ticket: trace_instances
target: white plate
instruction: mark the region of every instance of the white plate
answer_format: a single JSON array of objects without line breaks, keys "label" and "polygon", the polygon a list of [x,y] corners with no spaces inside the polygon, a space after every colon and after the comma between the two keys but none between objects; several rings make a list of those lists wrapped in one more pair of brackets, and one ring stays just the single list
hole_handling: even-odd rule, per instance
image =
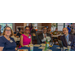
[{"label": "white plate", "polygon": [[46,46],[46,44],[41,44],[41,46]]},{"label": "white plate", "polygon": [[40,47],[38,46],[41,46],[37,44],[33,46]]},{"label": "white plate", "polygon": [[[64,47],[64,49],[69,49],[66,47]],[[57,47],[57,49],[60,49],[60,47]]]},{"label": "white plate", "polygon": [[28,45],[25,45],[25,47],[28,47]]},{"label": "white plate", "polygon": [[39,49],[45,49],[45,47],[39,47]]}]

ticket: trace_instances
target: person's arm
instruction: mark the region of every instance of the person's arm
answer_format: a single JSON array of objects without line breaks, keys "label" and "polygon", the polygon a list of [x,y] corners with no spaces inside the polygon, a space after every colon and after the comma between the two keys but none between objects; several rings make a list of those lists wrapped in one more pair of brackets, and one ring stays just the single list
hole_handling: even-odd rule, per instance
[{"label": "person's arm", "polygon": [[3,48],[5,47],[0,47],[0,51],[3,51]]},{"label": "person's arm", "polygon": [[21,35],[20,40],[20,44],[23,48],[24,47],[23,42],[23,36]]}]

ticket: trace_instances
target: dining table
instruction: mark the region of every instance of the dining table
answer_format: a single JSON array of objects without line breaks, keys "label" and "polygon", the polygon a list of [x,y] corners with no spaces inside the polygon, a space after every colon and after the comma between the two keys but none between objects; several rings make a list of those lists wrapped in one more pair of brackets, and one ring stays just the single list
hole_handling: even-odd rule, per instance
[{"label": "dining table", "polygon": [[[60,49],[59,45],[53,45],[51,48],[50,46],[48,50],[45,50],[45,44],[34,44],[33,47],[33,51],[61,51],[61,47]],[[17,50],[19,51],[31,51],[30,48],[31,47],[26,46],[24,47],[22,47]],[[63,51],[68,51],[67,47],[64,47],[65,50]],[[70,51],[75,51],[71,49]]]}]

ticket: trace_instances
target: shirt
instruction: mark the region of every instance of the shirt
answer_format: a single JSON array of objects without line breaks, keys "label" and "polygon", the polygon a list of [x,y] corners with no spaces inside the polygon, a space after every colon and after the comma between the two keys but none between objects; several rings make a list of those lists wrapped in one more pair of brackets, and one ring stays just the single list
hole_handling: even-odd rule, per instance
[{"label": "shirt", "polygon": [[66,36],[65,37],[68,45],[69,43],[69,34]]},{"label": "shirt", "polygon": [[16,45],[16,44],[13,38],[10,37],[11,40],[10,41],[8,40],[3,36],[1,36],[0,39],[0,47],[4,47],[3,50],[4,51],[15,51]]},{"label": "shirt", "polygon": [[46,38],[47,34],[44,34],[43,32],[43,37]]}]

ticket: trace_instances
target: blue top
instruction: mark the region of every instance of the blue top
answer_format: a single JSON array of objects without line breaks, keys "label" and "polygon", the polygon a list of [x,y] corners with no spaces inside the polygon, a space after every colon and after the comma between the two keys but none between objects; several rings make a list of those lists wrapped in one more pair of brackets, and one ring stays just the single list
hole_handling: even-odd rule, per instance
[{"label": "blue top", "polygon": [[67,27],[67,28],[70,34],[71,31],[71,28]]},{"label": "blue top", "polygon": [[15,51],[16,45],[16,44],[13,38],[10,37],[11,41],[7,40],[4,36],[0,36],[0,47],[4,47],[3,51]]}]

